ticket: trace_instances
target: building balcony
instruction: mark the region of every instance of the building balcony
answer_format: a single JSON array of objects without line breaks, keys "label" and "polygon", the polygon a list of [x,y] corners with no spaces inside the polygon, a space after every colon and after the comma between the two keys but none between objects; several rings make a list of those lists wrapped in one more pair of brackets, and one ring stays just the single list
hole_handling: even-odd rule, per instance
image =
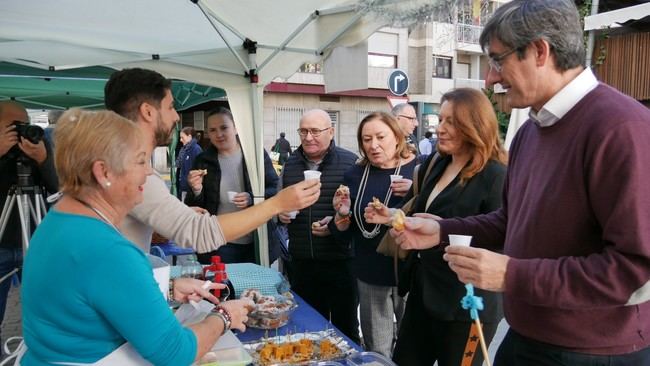
[{"label": "building balcony", "polygon": [[474,44],[479,45],[479,38],[483,27],[474,25],[466,24],[457,24],[456,28],[457,40],[459,43],[463,43]]},{"label": "building balcony", "polygon": [[482,31],[484,27],[468,24],[456,24],[456,39],[457,45],[456,49],[465,51],[471,53],[483,53],[479,43],[479,38]]}]

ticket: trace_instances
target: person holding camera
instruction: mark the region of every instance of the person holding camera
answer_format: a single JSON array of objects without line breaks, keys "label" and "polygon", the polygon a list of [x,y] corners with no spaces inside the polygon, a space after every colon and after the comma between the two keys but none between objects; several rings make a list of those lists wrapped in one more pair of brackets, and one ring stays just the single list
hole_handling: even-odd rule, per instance
[{"label": "person holding camera", "polygon": [[[28,125],[29,119],[26,109],[18,103],[13,101],[0,101],[0,205],[4,206],[7,199],[12,193],[11,188],[18,184],[18,163],[25,169],[31,170],[31,176],[34,185],[44,187],[47,192],[56,192],[59,188],[49,147],[42,138],[42,130],[39,126]],[[4,277],[15,269],[22,267],[22,233],[18,208],[15,203],[11,211],[6,212],[7,220],[6,228],[0,239],[0,278]],[[0,323],[4,317],[7,297],[11,282],[9,277],[0,283]],[[29,226],[34,229],[36,224],[32,221]]]}]

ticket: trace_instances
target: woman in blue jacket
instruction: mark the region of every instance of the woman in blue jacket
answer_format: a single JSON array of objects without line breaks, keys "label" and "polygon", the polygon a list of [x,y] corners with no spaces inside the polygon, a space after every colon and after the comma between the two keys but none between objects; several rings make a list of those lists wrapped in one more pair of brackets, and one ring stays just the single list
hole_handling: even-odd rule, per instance
[{"label": "woman in blue jacket", "polygon": [[[211,145],[197,157],[193,165],[193,171],[189,174],[188,183],[191,188],[186,199],[187,205],[203,207],[212,214],[219,215],[243,209],[253,204],[253,195],[246,164],[238,137],[232,114],[228,109],[221,107],[209,112],[207,117],[208,135]],[[254,240],[254,231],[244,236],[233,240],[216,250],[208,253],[199,253],[198,258],[201,263],[209,263],[211,255],[219,255],[224,263],[256,262]],[[273,167],[271,159],[265,151],[264,155],[265,167],[265,199],[277,194],[278,177]],[[269,227],[269,234],[273,235],[273,228]],[[274,247],[270,241],[269,248]]]},{"label": "woman in blue jacket", "polygon": [[177,157],[176,162],[177,172],[176,176],[177,180],[177,196],[182,202],[190,189],[187,180],[189,172],[190,171],[195,159],[202,151],[196,139],[196,132],[194,128],[190,127],[184,127],[180,133],[180,140],[183,145]]}]

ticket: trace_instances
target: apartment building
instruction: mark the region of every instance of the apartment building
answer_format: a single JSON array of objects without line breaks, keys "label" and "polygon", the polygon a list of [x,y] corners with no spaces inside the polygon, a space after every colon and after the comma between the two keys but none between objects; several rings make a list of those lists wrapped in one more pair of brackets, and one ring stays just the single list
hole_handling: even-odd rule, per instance
[{"label": "apartment building", "polygon": [[[482,26],[496,8],[509,0],[462,0],[449,12],[439,16],[433,21],[411,29],[401,28],[382,28],[371,36],[365,45],[367,52],[358,53],[349,63],[367,64],[367,81],[354,90],[326,93],[325,74],[341,72],[341,66],[329,69],[323,64],[305,64],[293,75],[286,79],[277,79],[266,87],[264,97],[264,146],[270,148],[281,132],[285,132],[287,138],[294,147],[301,143],[296,131],[301,114],[310,109],[319,108],[329,112],[336,129],[335,139],[338,145],[357,152],[356,131],[359,121],[370,112],[379,110],[389,111],[391,107],[387,82],[389,74],[395,69],[402,69],[409,75],[410,83],[408,94],[404,100],[415,105],[420,121],[418,139],[427,130],[436,126],[441,96],[448,90],[458,87],[484,88],[487,62],[478,43]],[[191,125],[200,130],[203,113],[189,111],[183,117],[183,125]]]}]

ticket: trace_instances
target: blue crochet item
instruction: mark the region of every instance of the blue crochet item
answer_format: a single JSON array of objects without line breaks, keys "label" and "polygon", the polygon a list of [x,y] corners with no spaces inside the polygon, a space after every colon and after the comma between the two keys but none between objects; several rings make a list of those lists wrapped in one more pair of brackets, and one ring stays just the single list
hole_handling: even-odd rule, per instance
[{"label": "blue crochet item", "polygon": [[474,320],[478,319],[478,311],[484,309],[484,306],[482,297],[476,296],[474,294],[474,288],[472,284],[465,284],[467,291],[466,295],[461,299],[461,305],[463,309],[470,310],[470,315],[473,321]]}]

